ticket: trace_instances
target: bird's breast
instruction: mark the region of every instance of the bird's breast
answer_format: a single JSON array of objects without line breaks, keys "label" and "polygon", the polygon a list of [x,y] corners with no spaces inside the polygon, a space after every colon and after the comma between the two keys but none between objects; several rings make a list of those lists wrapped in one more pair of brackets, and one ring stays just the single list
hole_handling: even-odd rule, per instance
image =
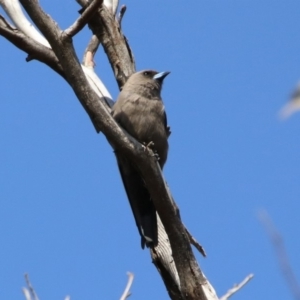
[{"label": "bird's breast", "polygon": [[165,125],[164,107],[161,100],[151,99],[151,100],[136,96],[137,97],[131,97],[131,100],[123,103],[122,107],[117,116],[117,120],[126,131],[140,142],[146,144],[153,142],[154,144],[154,148],[157,152],[160,158],[160,164],[163,165],[167,158],[168,146],[167,135]]}]

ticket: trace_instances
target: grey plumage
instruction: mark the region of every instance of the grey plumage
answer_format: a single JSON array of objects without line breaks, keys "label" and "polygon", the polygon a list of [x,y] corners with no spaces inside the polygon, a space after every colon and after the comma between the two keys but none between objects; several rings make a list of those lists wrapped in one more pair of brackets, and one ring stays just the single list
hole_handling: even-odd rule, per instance
[{"label": "grey plumage", "polygon": [[[163,103],[160,94],[164,78],[170,73],[164,72],[159,73],[152,70],[147,70],[135,73],[128,79],[112,109],[112,114],[115,119],[125,130],[142,144],[147,145],[151,142],[155,143],[153,147],[159,158],[159,163],[162,169],[167,159],[168,149],[168,143],[167,139],[170,134]],[[157,245],[157,227],[156,210],[143,180],[134,164],[117,151],[115,152],[117,159],[119,168],[125,189],[132,209],[138,229],[142,239],[142,249],[146,243],[147,248]]]}]

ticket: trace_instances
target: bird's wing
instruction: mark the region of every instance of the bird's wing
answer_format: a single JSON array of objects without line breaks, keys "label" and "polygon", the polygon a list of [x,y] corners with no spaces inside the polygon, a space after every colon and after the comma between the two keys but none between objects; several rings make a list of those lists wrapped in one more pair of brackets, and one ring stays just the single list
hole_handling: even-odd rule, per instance
[{"label": "bird's wing", "polygon": [[141,239],[142,249],[146,245],[147,247],[151,247],[157,245],[157,223],[156,212],[155,208],[148,191],[145,186],[144,182],[142,178],[132,163],[122,155],[116,152],[116,156],[121,176],[126,192],[128,198],[132,209],[139,232],[141,236],[142,240]]},{"label": "bird's wing", "polygon": [[167,115],[165,111],[164,112],[164,123],[166,131],[167,136],[168,138],[171,134],[171,130],[169,125],[168,127],[167,119]]}]

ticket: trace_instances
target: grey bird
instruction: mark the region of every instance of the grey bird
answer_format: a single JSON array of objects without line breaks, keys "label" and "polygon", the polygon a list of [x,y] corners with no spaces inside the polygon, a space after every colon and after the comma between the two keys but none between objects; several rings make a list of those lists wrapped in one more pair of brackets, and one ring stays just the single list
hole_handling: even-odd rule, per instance
[{"label": "grey bird", "polygon": [[[153,143],[152,149],[156,152],[162,170],[167,159],[168,149],[168,138],[170,134],[170,129],[167,125],[167,119],[163,103],[160,95],[164,78],[171,72],[158,72],[151,70],[145,70],[132,74],[123,87],[116,102],[112,108],[112,114],[116,121],[132,136],[138,141],[146,146]],[[121,176],[141,238],[141,242],[142,248],[156,246],[158,241],[156,210],[143,179],[139,173],[138,169],[132,162],[119,152],[115,151],[116,156]]]}]

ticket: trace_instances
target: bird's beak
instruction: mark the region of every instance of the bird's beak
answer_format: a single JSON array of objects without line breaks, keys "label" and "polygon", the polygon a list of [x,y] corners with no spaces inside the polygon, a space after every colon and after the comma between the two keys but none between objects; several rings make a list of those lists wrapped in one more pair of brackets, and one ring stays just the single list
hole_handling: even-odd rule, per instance
[{"label": "bird's beak", "polygon": [[153,79],[162,82],[167,75],[171,73],[168,71],[164,71],[166,72],[161,72],[155,75],[154,75]]}]

